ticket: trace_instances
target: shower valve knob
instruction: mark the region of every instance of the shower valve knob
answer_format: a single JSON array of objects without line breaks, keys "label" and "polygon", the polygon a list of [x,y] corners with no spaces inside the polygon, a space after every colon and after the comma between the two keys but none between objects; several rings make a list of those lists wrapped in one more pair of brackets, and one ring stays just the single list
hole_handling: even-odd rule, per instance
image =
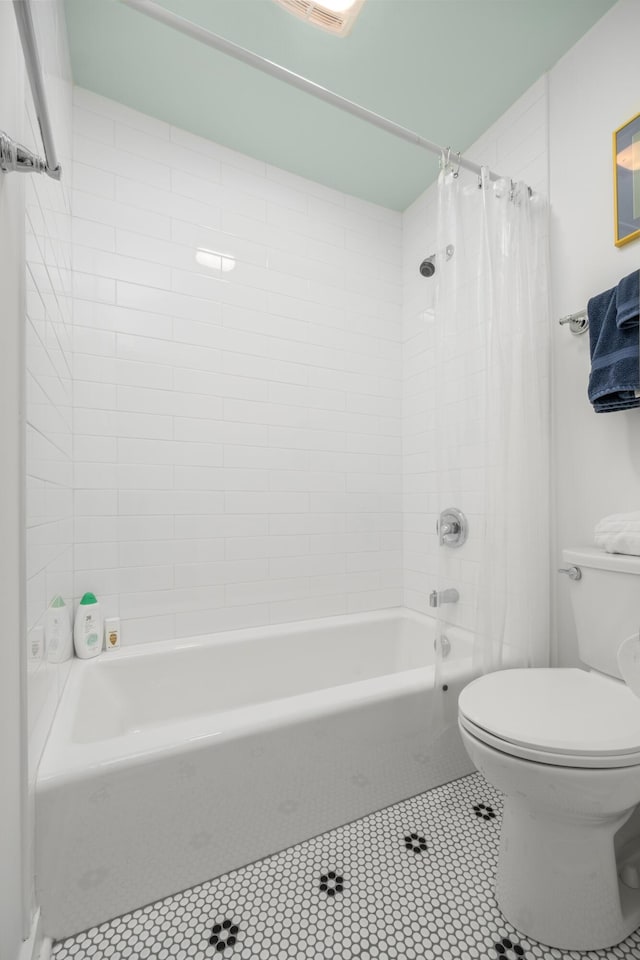
[{"label": "shower valve knob", "polygon": [[458,508],[453,507],[442,510],[436,525],[440,545],[452,547],[456,548],[462,546],[466,541],[468,533],[468,523],[466,517]]}]

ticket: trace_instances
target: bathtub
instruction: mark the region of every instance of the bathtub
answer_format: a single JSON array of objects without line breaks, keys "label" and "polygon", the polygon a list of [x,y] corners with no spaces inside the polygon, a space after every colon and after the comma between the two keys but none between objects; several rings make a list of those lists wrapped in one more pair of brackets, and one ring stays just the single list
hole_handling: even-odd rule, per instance
[{"label": "bathtub", "polygon": [[260,858],[417,793],[472,771],[457,730],[457,694],[470,676],[470,639],[462,630],[448,633],[455,670],[447,670],[447,690],[434,714],[434,620],[398,609],[125,648],[89,661],[74,660],[40,766],[36,788],[36,889],[45,934],[57,940]]}]

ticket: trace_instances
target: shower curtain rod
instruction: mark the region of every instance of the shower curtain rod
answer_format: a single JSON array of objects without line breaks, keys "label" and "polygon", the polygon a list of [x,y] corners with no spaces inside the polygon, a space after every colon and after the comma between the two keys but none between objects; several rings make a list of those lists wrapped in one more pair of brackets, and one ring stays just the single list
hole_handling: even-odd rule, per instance
[{"label": "shower curtain rod", "polygon": [[0,131],[0,169],[6,172],[14,171],[46,173],[49,177],[60,181],[62,171],[56,153],[34,28],[30,0],[12,0],[25,61],[25,65],[29,80],[37,119],[44,149],[44,159]]},{"label": "shower curtain rod", "polygon": [[[456,165],[480,176],[482,166],[423,137],[411,130],[327,89],[322,86],[200,26],[161,6],[153,0],[121,0],[125,5],[162,23],[169,27],[305,92],[397,137],[439,156],[446,155],[452,157]],[[490,170],[489,177],[494,181],[503,178]]]}]

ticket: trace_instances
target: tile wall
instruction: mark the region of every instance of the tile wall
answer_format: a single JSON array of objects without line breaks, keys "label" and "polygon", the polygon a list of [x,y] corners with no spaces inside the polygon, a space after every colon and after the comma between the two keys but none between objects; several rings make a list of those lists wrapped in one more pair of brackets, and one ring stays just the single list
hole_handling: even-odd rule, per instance
[{"label": "tile wall", "polygon": [[[25,247],[24,252],[24,336],[25,574],[25,635],[15,642],[26,643],[27,828],[24,833],[26,873],[24,900],[27,916],[35,910],[33,887],[33,800],[38,766],[70,665],[50,663],[44,637],[45,612],[52,598],[60,594],[71,608],[73,590],[72,345],[71,214],[72,83],[62,0],[44,0],[31,6],[58,158],[64,172],[60,183],[45,176],[29,175],[24,178]],[[41,155],[43,148],[30,90],[25,76],[23,139],[27,146]]]},{"label": "tile wall", "polygon": [[238,154],[81,89],[75,89],[73,229],[74,302],[75,596],[92,589],[105,601],[106,611],[123,619],[123,641],[131,643],[392,606],[401,603],[401,329],[401,217]]},{"label": "tile wall", "polygon": [[[436,559],[434,477],[429,449],[434,404],[428,390],[434,288],[416,271],[420,260],[435,248],[436,190],[428,189],[402,217],[273,168],[77,88],[74,107],[73,218],[73,468],[71,457],[71,327],[68,176],[62,189],[33,177],[28,200],[30,348],[29,467],[29,629],[40,624],[50,595],[58,591],[68,598],[92,589],[104,600],[106,613],[122,617],[124,642],[136,642],[398,605],[426,610]],[[541,80],[467,153],[547,191],[546,82]],[[35,661],[33,711],[38,716],[56,688],[45,661]],[[475,576],[472,554],[462,576],[471,587]],[[73,470],[74,529],[71,533],[71,471]]]},{"label": "tile wall", "polygon": [[[25,337],[26,554],[27,701],[30,778],[32,782],[67,673],[67,666],[48,663],[43,637],[44,615],[52,598],[60,594],[70,606],[73,595],[72,335],[71,243],[72,137],[72,85],[63,8],[59,0],[49,0],[32,5],[36,34],[46,86],[56,147],[63,170],[61,183],[42,175],[25,177],[26,307]],[[26,145],[42,155],[42,145],[29,86],[25,82]]]}]

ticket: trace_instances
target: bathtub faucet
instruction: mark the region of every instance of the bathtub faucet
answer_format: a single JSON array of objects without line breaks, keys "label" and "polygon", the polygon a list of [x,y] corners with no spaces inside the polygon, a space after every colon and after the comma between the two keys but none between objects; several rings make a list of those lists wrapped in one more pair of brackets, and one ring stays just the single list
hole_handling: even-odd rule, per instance
[{"label": "bathtub faucet", "polygon": [[432,607],[437,607],[443,604],[459,602],[459,593],[457,589],[453,588],[449,588],[439,592],[435,590],[431,591],[429,598],[429,605]]}]

